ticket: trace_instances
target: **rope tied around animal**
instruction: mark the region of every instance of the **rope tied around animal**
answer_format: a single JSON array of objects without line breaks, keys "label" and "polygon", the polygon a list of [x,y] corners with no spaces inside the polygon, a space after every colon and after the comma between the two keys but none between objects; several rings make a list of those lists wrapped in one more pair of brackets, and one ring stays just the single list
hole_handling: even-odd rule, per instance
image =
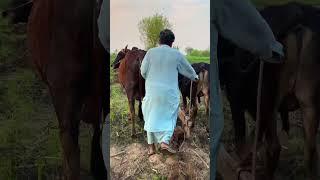
[{"label": "rope tied around animal", "polygon": [[182,122],[182,126],[184,138],[182,143],[181,143],[179,147],[179,150],[180,152],[185,142],[185,139],[189,138],[191,132],[190,131],[193,125],[191,118],[192,104],[192,100],[193,86],[193,82],[191,79],[190,86],[190,98],[189,105],[186,106],[188,106],[187,113],[184,112],[180,110],[180,114],[179,115],[180,119]]},{"label": "rope tied around animal", "polygon": [[[187,123],[188,127],[189,125],[188,121],[189,123],[188,119],[189,121],[191,117],[190,118],[191,114],[192,102],[192,93],[193,87],[192,89],[193,83],[192,79],[191,81],[190,86],[190,100],[189,105],[190,103],[189,108],[189,117],[188,115],[189,119],[188,118]],[[192,125],[191,123],[190,127]]]},{"label": "rope tied around animal", "polygon": [[33,0],[30,0],[26,2],[21,4],[22,5],[19,5],[13,8],[10,8],[1,12],[2,15],[3,13],[3,15],[11,11],[13,11],[17,9],[21,8],[30,4],[33,3]]}]

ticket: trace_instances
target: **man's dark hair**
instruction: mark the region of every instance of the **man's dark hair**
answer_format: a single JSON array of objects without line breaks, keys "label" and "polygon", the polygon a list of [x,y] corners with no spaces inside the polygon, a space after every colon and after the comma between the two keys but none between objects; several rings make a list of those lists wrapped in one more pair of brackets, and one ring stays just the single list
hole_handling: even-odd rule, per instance
[{"label": "man's dark hair", "polygon": [[175,39],[175,35],[174,34],[171,30],[167,29],[165,29],[160,32],[159,41],[160,44],[165,44],[171,46]]}]

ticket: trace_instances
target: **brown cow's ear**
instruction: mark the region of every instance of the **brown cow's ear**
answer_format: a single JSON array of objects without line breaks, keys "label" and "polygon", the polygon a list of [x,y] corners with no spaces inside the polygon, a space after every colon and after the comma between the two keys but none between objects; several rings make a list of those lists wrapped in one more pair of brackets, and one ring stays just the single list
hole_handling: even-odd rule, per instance
[{"label": "brown cow's ear", "polygon": [[126,45],[125,50],[127,50],[128,45]]}]

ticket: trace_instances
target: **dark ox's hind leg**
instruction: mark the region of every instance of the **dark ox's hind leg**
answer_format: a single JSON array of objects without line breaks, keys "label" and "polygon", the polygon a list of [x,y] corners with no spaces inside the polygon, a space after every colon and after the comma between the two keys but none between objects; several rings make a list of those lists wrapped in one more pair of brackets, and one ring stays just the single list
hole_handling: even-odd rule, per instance
[{"label": "dark ox's hind leg", "polygon": [[266,94],[262,95],[261,102],[261,108],[260,121],[261,119],[260,127],[259,138],[264,134],[265,134],[266,146],[265,156],[266,174],[266,180],[272,180],[274,177],[274,173],[277,167],[279,159],[281,148],[277,133],[277,116],[278,110],[280,103],[278,103],[274,97],[278,97],[274,94],[276,94],[276,90],[274,89],[264,89]]},{"label": "dark ox's hind leg", "polygon": [[[193,88],[192,93],[192,97],[190,101],[192,105],[192,116],[195,121],[195,117],[196,118],[198,111],[198,104],[197,102],[198,98],[197,93],[197,89],[195,88]],[[193,123],[193,127],[194,125],[196,123]],[[193,122],[195,122],[194,120]]]},{"label": "dark ox's hind leg", "polygon": [[[101,133],[100,126],[101,125],[97,124],[93,126],[94,130],[94,133],[92,137],[91,148],[91,171],[93,175],[96,180],[105,179],[107,179],[107,173],[103,158],[102,149],[100,145],[101,143],[100,144]],[[106,141],[105,139],[104,141]]]},{"label": "dark ox's hind leg", "polygon": [[143,119],[142,106],[142,102],[140,99],[139,104],[139,110],[138,115],[141,121],[145,120]]},{"label": "dark ox's hind leg", "polygon": [[246,130],[246,124],[244,111],[241,105],[236,102],[232,100],[228,102],[230,102],[231,111],[232,115],[233,125],[235,133],[235,141],[237,148],[237,150],[241,153],[242,146],[245,144]]},{"label": "dark ox's hind leg", "polygon": [[288,110],[282,110],[281,108],[280,113],[280,115],[282,123],[282,130],[284,130],[287,134],[288,136],[289,134],[290,125],[289,122],[289,114]]},{"label": "dark ox's hind leg", "polygon": [[54,90],[50,89],[57,116],[59,122],[60,136],[60,140],[62,145],[64,164],[64,176],[66,180],[75,180],[79,179],[80,167],[80,151],[78,143],[79,128],[80,118],[80,114],[83,102],[81,97],[75,89],[64,89]]},{"label": "dark ox's hind leg", "polygon": [[262,121],[266,122],[267,127],[265,131],[266,143],[267,143],[266,152],[265,163],[266,161],[267,179],[268,179],[272,180],[274,176],[274,173],[277,167],[279,159],[281,148],[279,140],[277,135],[277,131],[276,112],[271,113],[269,112],[271,115],[264,118],[261,118]]},{"label": "dark ox's hind leg", "polygon": [[130,115],[132,128],[131,137],[135,138],[136,137],[135,124],[135,100],[132,98],[128,98],[129,105]]}]

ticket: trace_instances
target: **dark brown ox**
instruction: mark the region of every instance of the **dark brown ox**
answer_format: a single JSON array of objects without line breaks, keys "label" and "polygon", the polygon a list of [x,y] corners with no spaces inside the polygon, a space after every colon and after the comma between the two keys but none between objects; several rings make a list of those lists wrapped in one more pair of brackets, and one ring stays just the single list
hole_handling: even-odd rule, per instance
[{"label": "dark brown ox", "polygon": [[[119,66],[118,75],[119,81],[122,86],[125,90],[128,99],[129,105],[130,114],[130,118],[132,125],[132,134],[131,132],[132,137],[136,137],[135,124],[135,100],[139,101],[139,111],[138,115],[141,121],[143,117],[141,106],[142,104],[142,100],[145,95],[145,81],[141,75],[140,70],[141,63],[146,53],[146,51],[140,49],[134,48],[132,50],[128,50],[127,47],[125,49],[119,52],[115,61],[118,62]],[[124,56],[124,58],[120,58]]]},{"label": "dark brown ox", "polygon": [[[192,85],[191,99],[190,97],[191,81],[190,79],[179,74],[178,78],[179,82],[179,87],[182,97],[182,109],[180,109],[179,114],[179,119],[181,120],[183,129],[186,133],[186,137],[189,138],[191,134],[192,128],[193,128],[195,123],[195,119],[197,115],[198,107],[201,101],[201,97],[204,97],[205,107],[205,112],[208,117],[209,111],[209,99],[210,101],[209,92],[209,64],[201,62],[202,63],[196,63],[192,64],[192,66],[199,77],[199,81],[197,82],[193,82]],[[187,97],[190,101],[188,106],[187,99]],[[189,111],[189,107],[190,109],[191,107],[190,112]]]},{"label": "dark brown ox", "polygon": [[[79,135],[79,124],[81,120],[91,124],[94,130],[92,141],[91,170],[95,179],[106,179],[107,175],[102,156],[102,152],[100,146],[100,130],[101,116],[103,108],[103,103],[108,103],[106,98],[109,92],[106,86],[109,81],[107,77],[107,54],[98,38],[98,30],[96,22],[99,12],[96,8],[96,1],[66,0],[37,0],[33,2],[33,8],[29,19],[27,36],[28,40],[28,47],[30,51],[33,62],[40,76],[47,85],[50,92],[59,123],[60,137],[63,152],[64,178],[70,180],[75,180],[79,179],[80,167],[80,153],[78,141]],[[110,111],[107,107],[105,110]]]},{"label": "dark brown ox", "polygon": [[[277,126],[276,119],[278,111],[282,112],[295,110],[301,108],[303,115],[305,142],[305,152],[306,178],[311,179],[318,179],[318,163],[316,138],[319,121],[319,116],[320,96],[320,78],[319,74],[320,62],[320,24],[318,20],[320,16],[319,9],[295,3],[290,3],[286,5],[267,8],[261,12],[271,27],[277,37],[283,44],[285,48],[285,59],[284,64],[265,64],[264,71],[264,76],[262,88],[261,107],[261,134],[259,134],[261,140],[263,134],[267,143],[266,156],[267,174],[266,179],[272,179],[280,154],[280,147],[277,135]],[[228,82],[231,71],[227,68],[221,68],[223,77],[222,80],[227,80],[227,91],[234,92],[235,88],[242,86],[242,91],[238,91],[238,97],[248,98],[243,102],[233,100],[234,103],[254,103],[246,106],[254,109],[248,111],[255,112],[255,101],[257,85],[258,69],[258,61],[250,63],[255,57],[238,49],[235,52],[234,60],[241,61],[237,65],[233,65],[234,69],[238,68],[238,73],[243,76],[233,76],[238,79],[239,84],[235,84],[236,81]],[[244,109],[240,109],[238,105],[239,112],[231,115],[242,116]],[[241,65],[244,65],[246,70],[240,73]],[[271,18],[269,17],[280,17],[283,19]],[[243,120],[241,127],[245,126]],[[239,56],[239,51],[242,56]]]}]

